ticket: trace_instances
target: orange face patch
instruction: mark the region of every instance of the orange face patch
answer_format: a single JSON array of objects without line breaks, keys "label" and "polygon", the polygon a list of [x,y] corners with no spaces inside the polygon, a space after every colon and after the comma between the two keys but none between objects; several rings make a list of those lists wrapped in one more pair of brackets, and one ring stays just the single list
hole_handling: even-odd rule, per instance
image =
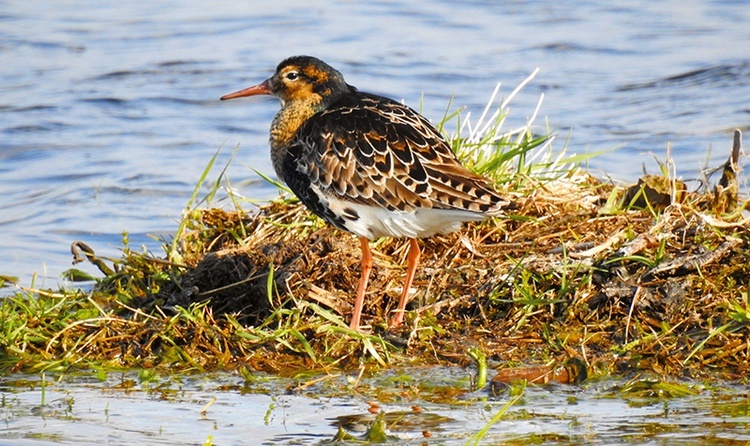
[{"label": "orange face patch", "polygon": [[296,66],[286,66],[278,73],[278,77],[283,86],[280,96],[285,101],[310,99],[314,95],[313,90],[313,85],[307,76],[307,72],[293,80],[288,77],[289,73],[296,72],[301,74],[302,70]]},{"label": "orange face patch", "polygon": [[328,73],[313,65],[308,65],[303,70],[304,74],[313,82],[317,84],[322,84],[326,83],[329,79]]}]

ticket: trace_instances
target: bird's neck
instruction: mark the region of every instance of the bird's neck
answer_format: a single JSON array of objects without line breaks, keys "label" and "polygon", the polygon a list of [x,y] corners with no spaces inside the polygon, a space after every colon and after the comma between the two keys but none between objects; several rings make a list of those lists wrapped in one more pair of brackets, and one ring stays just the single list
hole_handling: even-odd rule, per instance
[{"label": "bird's neck", "polygon": [[274,168],[277,175],[282,181],[285,181],[282,170],[283,160],[287,153],[290,143],[303,123],[322,109],[320,98],[318,95],[317,99],[290,101],[284,103],[281,109],[276,115],[273,120],[270,131],[270,136],[271,156]]}]

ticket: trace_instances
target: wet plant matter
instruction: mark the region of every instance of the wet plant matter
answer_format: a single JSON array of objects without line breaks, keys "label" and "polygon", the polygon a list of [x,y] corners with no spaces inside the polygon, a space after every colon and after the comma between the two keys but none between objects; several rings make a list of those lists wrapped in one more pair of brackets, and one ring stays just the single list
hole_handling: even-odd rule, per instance
[{"label": "wet plant matter", "polygon": [[[636,186],[624,187],[597,180],[578,167],[579,157],[551,156],[552,136],[532,134],[530,125],[500,133],[506,112],[503,104],[493,115],[487,110],[474,125],[457,114],[446,115],[445,122],[458,122],[451,140],[466,164],[496,180],[498,189],[517,203],[505,218],[465,226],[462,231],[419,241],[423,254],[402,331],[387,332],[387,321],[400,293],[406,253],[401,241],[384,238],[373,243],[375,262],[363,317],[370,330],[356,333],[347,326],[359,272],[359,247],[352,236],[325,225],[288,194],[252,209],[230,192],[231,209],[193,205],[210,169],[206,171],[172,241],[166,241],[163,257],[132,249],[125,237],[122,258],[101,260],[85,242],[74,243],[75,256],[98,265],[102,275],[90,291],[23,289],[0,300],[0,368],[7,371],[61,370],[71,367],[165,367],[199,371],[218,369],[262,370],[283,374],[349,368],[376,368],[397,364],[468,364],[468,349],[480,349],[490,361],[512,365],[561,362],[577,356],[595,373],[655,372],[661,375],[743,377],[750,371],[750,273],[748,201],[738,187],[739,138],[716,186],[689,191],[666,162],[662,174],[643,178]],[[208,202],[224,186],[222,175],[207,194]]]}]

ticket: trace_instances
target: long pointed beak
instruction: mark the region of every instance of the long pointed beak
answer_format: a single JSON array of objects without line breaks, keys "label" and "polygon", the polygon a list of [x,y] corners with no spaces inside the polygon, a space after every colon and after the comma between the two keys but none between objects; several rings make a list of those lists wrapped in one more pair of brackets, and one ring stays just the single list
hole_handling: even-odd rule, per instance
[{"label": "long pointed beak", "polygon": [[267,95],[271,94],[271,90],[269,80],[266,80],[259,84],[222,96],[220,100],[225,100],[243,97],[258,95]]}]

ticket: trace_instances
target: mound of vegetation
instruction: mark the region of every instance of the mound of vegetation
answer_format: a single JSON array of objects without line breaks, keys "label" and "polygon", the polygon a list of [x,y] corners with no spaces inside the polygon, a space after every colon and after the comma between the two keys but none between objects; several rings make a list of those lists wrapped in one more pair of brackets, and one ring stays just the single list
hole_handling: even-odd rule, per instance
[{"label": "mound of vegetation", "polygon": [[[689,192],[666,163],[661,175],[643,177],[636,185],[625,187],[597,180],[579,168],[580,157],[551,154],[551,135],[534,136],[530,125],[501,133],[506,103],[489,116],[487,109],[475,125],[453,113],[444,119],[460,123],[450,141],[469,167],[496,180],[497,187],[518,204],[505,218],[465,226],[462,231],[419,241],[424,250],[402,330],[389,332],[386,324],[402,290],[406,247],[402,240],[382,239],[373,243],[375,262],[365,306],[363,333],[347,328],[359,274],[360,250],[355,238],[322,223],[288,194],[249,211],[230,193],[234,209],[193,208],[192,200],[172,241],[166,242],[163,258],[129,248],[126,240],[121,259],[101,259],[83,242],[74,243],[74,255],[98,265],[103,274],[89,291],[23,289],[0,300],[0,367],[6,371],[58,370],[72,367],[165,367],[199,371],[237,368],[291,374],[304,370],[389,366],[393,364],[465,364],[473,360],[467,351],[481,351],[489,360],[509,365],[562,363],[573,357],[581,360],[591,375],[649,370],[663,375],[745,377],[750,371],[750,232],[749,201],[740,195],[737,179],[740,135],[716,185]],[[214,197],[221,181],[207,195]],[[195,192],[204,182],[213,160]]]}]

